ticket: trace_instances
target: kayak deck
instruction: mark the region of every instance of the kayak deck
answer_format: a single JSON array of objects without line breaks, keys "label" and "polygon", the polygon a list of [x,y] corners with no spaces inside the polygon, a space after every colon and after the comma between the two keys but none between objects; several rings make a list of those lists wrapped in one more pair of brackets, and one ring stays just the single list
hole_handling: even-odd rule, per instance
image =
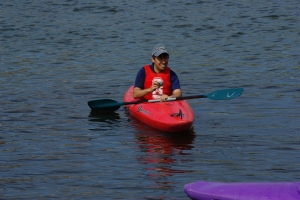
[{"label": "kayak deck", "polygon": [[[194,119],[194,113],[192,109],[186,100],[176,100],[178,101],[155,102],[152,103],[148,102],[138,104],[130,105],[126,105],[126,109],[128,110],[129,114],[146,124],[156,129],[168,132],[180,132],[189,130],[192,126]],[[124,102],[129,102],[138,100],[133,98],[133,85],[127,91],[124,96]]]}]

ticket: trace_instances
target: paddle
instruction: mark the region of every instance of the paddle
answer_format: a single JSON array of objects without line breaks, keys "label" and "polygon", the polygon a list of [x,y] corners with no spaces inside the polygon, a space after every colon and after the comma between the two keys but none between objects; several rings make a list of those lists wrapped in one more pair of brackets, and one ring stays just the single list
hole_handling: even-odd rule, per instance
[{"label": "paddle", "polygon": [[[208,98],[212,100],[228,100],[233,99],[238,97],[243,93],[244,89],[242,88],[232,88],[234,89],[229,89],[217,90],[208,94],[202,95],[189,96],[173,98],[168,98],[167,101],[183,100],[187,99],[204,98]],[[99,99],[101,100],[97,100],[89,101],[88,103],[89,107],[93,110],[104,111],[114,111],[119,109],[122,105],[137,104],[148,102],[160,102],[160,100],[141,100],[130,102],[119,102],[114,100],[108,99]]]}]

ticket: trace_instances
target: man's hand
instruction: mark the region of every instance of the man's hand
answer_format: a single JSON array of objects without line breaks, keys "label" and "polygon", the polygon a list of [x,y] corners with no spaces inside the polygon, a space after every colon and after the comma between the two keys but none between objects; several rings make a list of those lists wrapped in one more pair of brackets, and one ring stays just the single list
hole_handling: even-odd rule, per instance
[{"label": "man's hand", "polygon": [[161,82],[155,81],[151,84],[153,85],[149,88],[147,90],[148,93],[155,91],[157,88],[158,90],[160,86],[161,86],[163,85],[159,83]]}]

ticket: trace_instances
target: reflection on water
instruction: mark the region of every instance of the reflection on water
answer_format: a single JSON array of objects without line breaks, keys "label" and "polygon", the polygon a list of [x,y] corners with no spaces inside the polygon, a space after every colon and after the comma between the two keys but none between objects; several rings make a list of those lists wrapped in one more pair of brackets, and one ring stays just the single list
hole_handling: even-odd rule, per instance
[{"label": "reflection on water", "polygon": [[91,111],[89,115],[90,118],[92,118],[88,120],[93,122],[101,122],[114,123],[111,121],[116,121],[121,118],[120,117],[118,113],[112,111],[108,111],[102,112],[104,111],[91,110]]},{"label": "reflection on water", "polygon": [[97,126],[90,129],[88,130],[99,131],[105,131],[112,130],[117,123],[120,119],[120,117],[118,113],[109,111],[102,112],[100,111],[91,110],[91,111],[89,115],[89,121],[92,122],[96,122],[97,124]]},{"label": "reflection on water", "polygon": [[[157,177],[164,177],[171,176],[178,173],[185,173],[190,170],[174,169],[175,163],[177,167],[181,163],[188,161],[182,158],[186,153],[184,152],[193,148],[193,144],[195,137],[193,130],[187,132],[177,133],[176,134],[163,132],[152,128],[135,119],[132,117],[130,117],[132,123],[135,127],[137,131],[135,135],[136,143],[142,154],[139,156],[137,158],[139,162],[146,165],[145,169],[148,173],[149,176],[155,179]],[[162,187],[166,187],[165,185]]]}]

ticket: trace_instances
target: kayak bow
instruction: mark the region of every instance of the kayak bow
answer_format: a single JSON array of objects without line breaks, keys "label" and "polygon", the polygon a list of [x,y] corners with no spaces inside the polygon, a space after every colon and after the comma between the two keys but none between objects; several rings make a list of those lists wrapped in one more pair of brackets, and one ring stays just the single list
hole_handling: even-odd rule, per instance
[{"label": "kayak bow", "polygon": [[245,182],[235,182],[231,183],[217,182],[210,182],[199,181],[184,185],[184,191],[191,199],[198,200],[210,200],[214,199],[221,200],[300,200],[300,182]]}]

